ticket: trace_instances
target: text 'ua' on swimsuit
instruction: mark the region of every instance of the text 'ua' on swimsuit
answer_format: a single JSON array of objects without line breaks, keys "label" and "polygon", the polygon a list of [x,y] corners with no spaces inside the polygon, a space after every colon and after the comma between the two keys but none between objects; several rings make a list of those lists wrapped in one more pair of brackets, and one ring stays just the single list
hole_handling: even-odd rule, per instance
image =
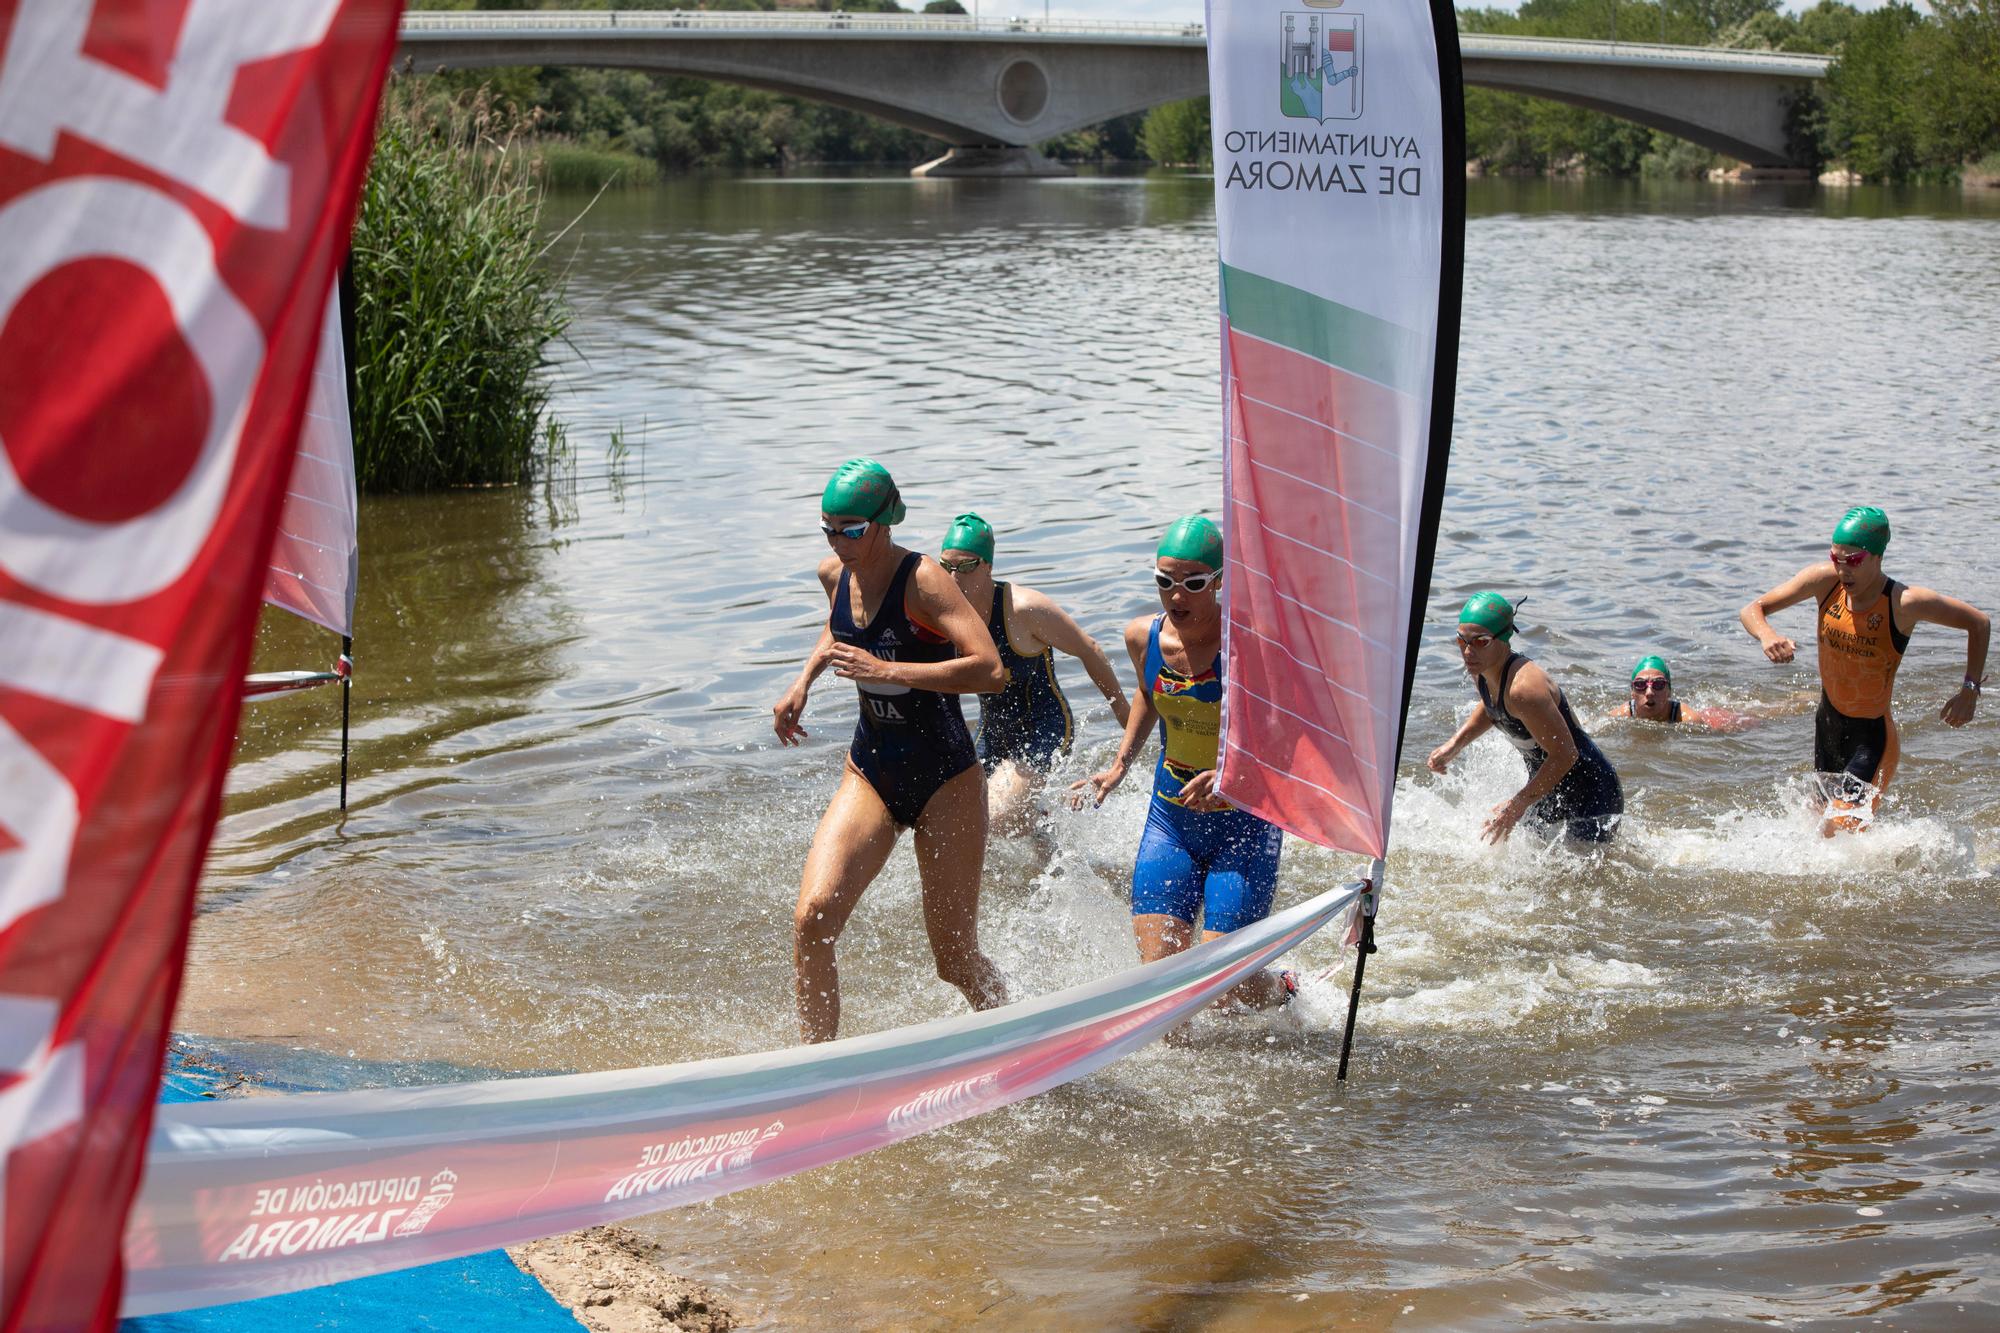
[{"label": "text 'ua' on swimsuit", "polygon": [[[847,758],[876,792],[898,826],[913,827],[940,787],[978,762],[957,695],[896,685],[857,682],[861,710]],[[850,576],[843,570],[831,608],[828,628],[837,642],[856,646],[885,661],[932,663],[955,659],[958,651],[946,635],[909,617],[906,607],[907,586],[922,555],[913,551],[904,557],[870,623],[857,627],[853,613]]]},{"label": "text 'ua' on swimsuit", "polygon": [[1187,780],[1217,766],[1224,663],[1220,651],[1211,669],[1190,678],[1166,666],[1159,646],[1163,615],[1152,622],[1140,685],[1160,719],[1162,750],[1132,880],[1132,910],[1135,915],[1165,914],[1213,932],[1230,932],[1265,918],[1275,895],[1282,834],[1277,827],[1243,810],[1197,811],[1181,803],[1180,792]]}]

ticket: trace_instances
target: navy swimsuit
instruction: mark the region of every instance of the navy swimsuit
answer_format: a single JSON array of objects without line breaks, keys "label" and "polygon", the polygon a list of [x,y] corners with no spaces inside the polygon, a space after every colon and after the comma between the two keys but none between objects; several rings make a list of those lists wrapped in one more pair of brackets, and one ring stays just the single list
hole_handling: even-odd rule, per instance
[{"label": "navy swimsuit", "polygon": [[[957,695],[897,685],[857,682],[861,708],[848,759],[874,789],[898,826],[913,827],[938,788],[978,762]],[[951,660],[959,654],[949,638],[911,620],[906,610],[907,585],[922,556],[914,551],[906,555],[868,626],[855,625],[848,576],[843,570],[831,607],[828,627],[837,642],[856,646],[885,661],[928,663]]]},{"label": "navy swimsuit", "polygon": [[[1558,708],[1577,752],[1577,761],[1552,792],[1537,803],[1531,812],[1539,822],[1564,825],[1570,836],[1584,841],[1609,842],[1620,821],[1623,809],[1622,790],[1617,774],[1606,757],[1576,721],[1563,692],[1558,688]],[[1531,781],[1548,757],[1526,725],[1506,711],[1504,700],[1506,687],[1526,657],[1514,652],[1503,667],[1499,699],[1490,698],[1483,677],[1474,677],[1480,698],[1489,720],[1524,757]]]},{"label": "navy swimsuit", "polygon": [[987,624],[1000,655],[1007,682],[1002,692],[980,695],[981,723],[977,740],[979,757],[988,773],[1009,759],[1032,771],[1047,773],[1059,754],[1067,751],[1072,735],[1072,714],[1055,676],[1053,650],[1045,646],[1040,655],[1028,656],[1014,650],[1005,623],[1009,584],[997,581]]}]

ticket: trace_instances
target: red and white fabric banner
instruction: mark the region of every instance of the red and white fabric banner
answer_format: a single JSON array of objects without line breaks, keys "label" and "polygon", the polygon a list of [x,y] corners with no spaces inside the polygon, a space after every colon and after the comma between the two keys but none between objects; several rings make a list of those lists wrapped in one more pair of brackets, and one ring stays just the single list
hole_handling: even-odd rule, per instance
[{"label": "red and white fabric banner", "polygon": [[1007,1007],[835,1042],[666,1067],[440,1086],[237,1099],[161,1107],[142,1193],[126,1232],[127,1315],[183,1310],[366,1276],[698,1202],[872,1150],[1029,1097],[1098,1069],[1184,1021],[1297,945],[1357,900],[1360,884],[1340,887],[1172,958]]},{"label": "red and white fabric banner", "polygon": [[1302,838],[1344,850],[1384,857],[1410,672],[1428,584],[1452,409],[1463,235],[1462,111],[1454,10],[1441,0],[1209,0],[1211,111],[1221,269],[1226,468],[1227,662],[1220,789],[1234,802]]},{"label": "red and white fabric banner", "polygon": [[348,233],[401,6],[382,0],[0,0],[0,1330],[108,1328],[119,1306],[119,1231],[140,1175],[198,873],[216,815],[266,559],[292,459],[324,302]]}]

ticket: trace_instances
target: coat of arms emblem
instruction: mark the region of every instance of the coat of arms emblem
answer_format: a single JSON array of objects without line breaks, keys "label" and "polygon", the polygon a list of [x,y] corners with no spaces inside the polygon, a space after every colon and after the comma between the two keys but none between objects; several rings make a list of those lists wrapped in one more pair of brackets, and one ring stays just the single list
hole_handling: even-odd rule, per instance
[{"label": "coat of arms emblem", "polygon": [[1281,57],[1280,108],[1283,115],[1323,122],[1330,119],[1359,119],[1362,109],[1363,16],[1285,12],[1281,14]]}]

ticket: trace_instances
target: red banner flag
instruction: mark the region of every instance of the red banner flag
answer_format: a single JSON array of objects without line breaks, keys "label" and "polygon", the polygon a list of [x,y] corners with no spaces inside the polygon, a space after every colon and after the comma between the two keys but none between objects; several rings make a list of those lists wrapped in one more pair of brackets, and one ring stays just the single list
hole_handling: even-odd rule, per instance
[{"label": "red banner flag", "polygon": [[290,471],[326,296],[345,243],[369,150],[375,107],[396,39],[396,0],[0,0],[0,1330],[109,1328],[119,1305],[119,1237],[140,1173],[199,869],[216,816],[268,551]]}]

